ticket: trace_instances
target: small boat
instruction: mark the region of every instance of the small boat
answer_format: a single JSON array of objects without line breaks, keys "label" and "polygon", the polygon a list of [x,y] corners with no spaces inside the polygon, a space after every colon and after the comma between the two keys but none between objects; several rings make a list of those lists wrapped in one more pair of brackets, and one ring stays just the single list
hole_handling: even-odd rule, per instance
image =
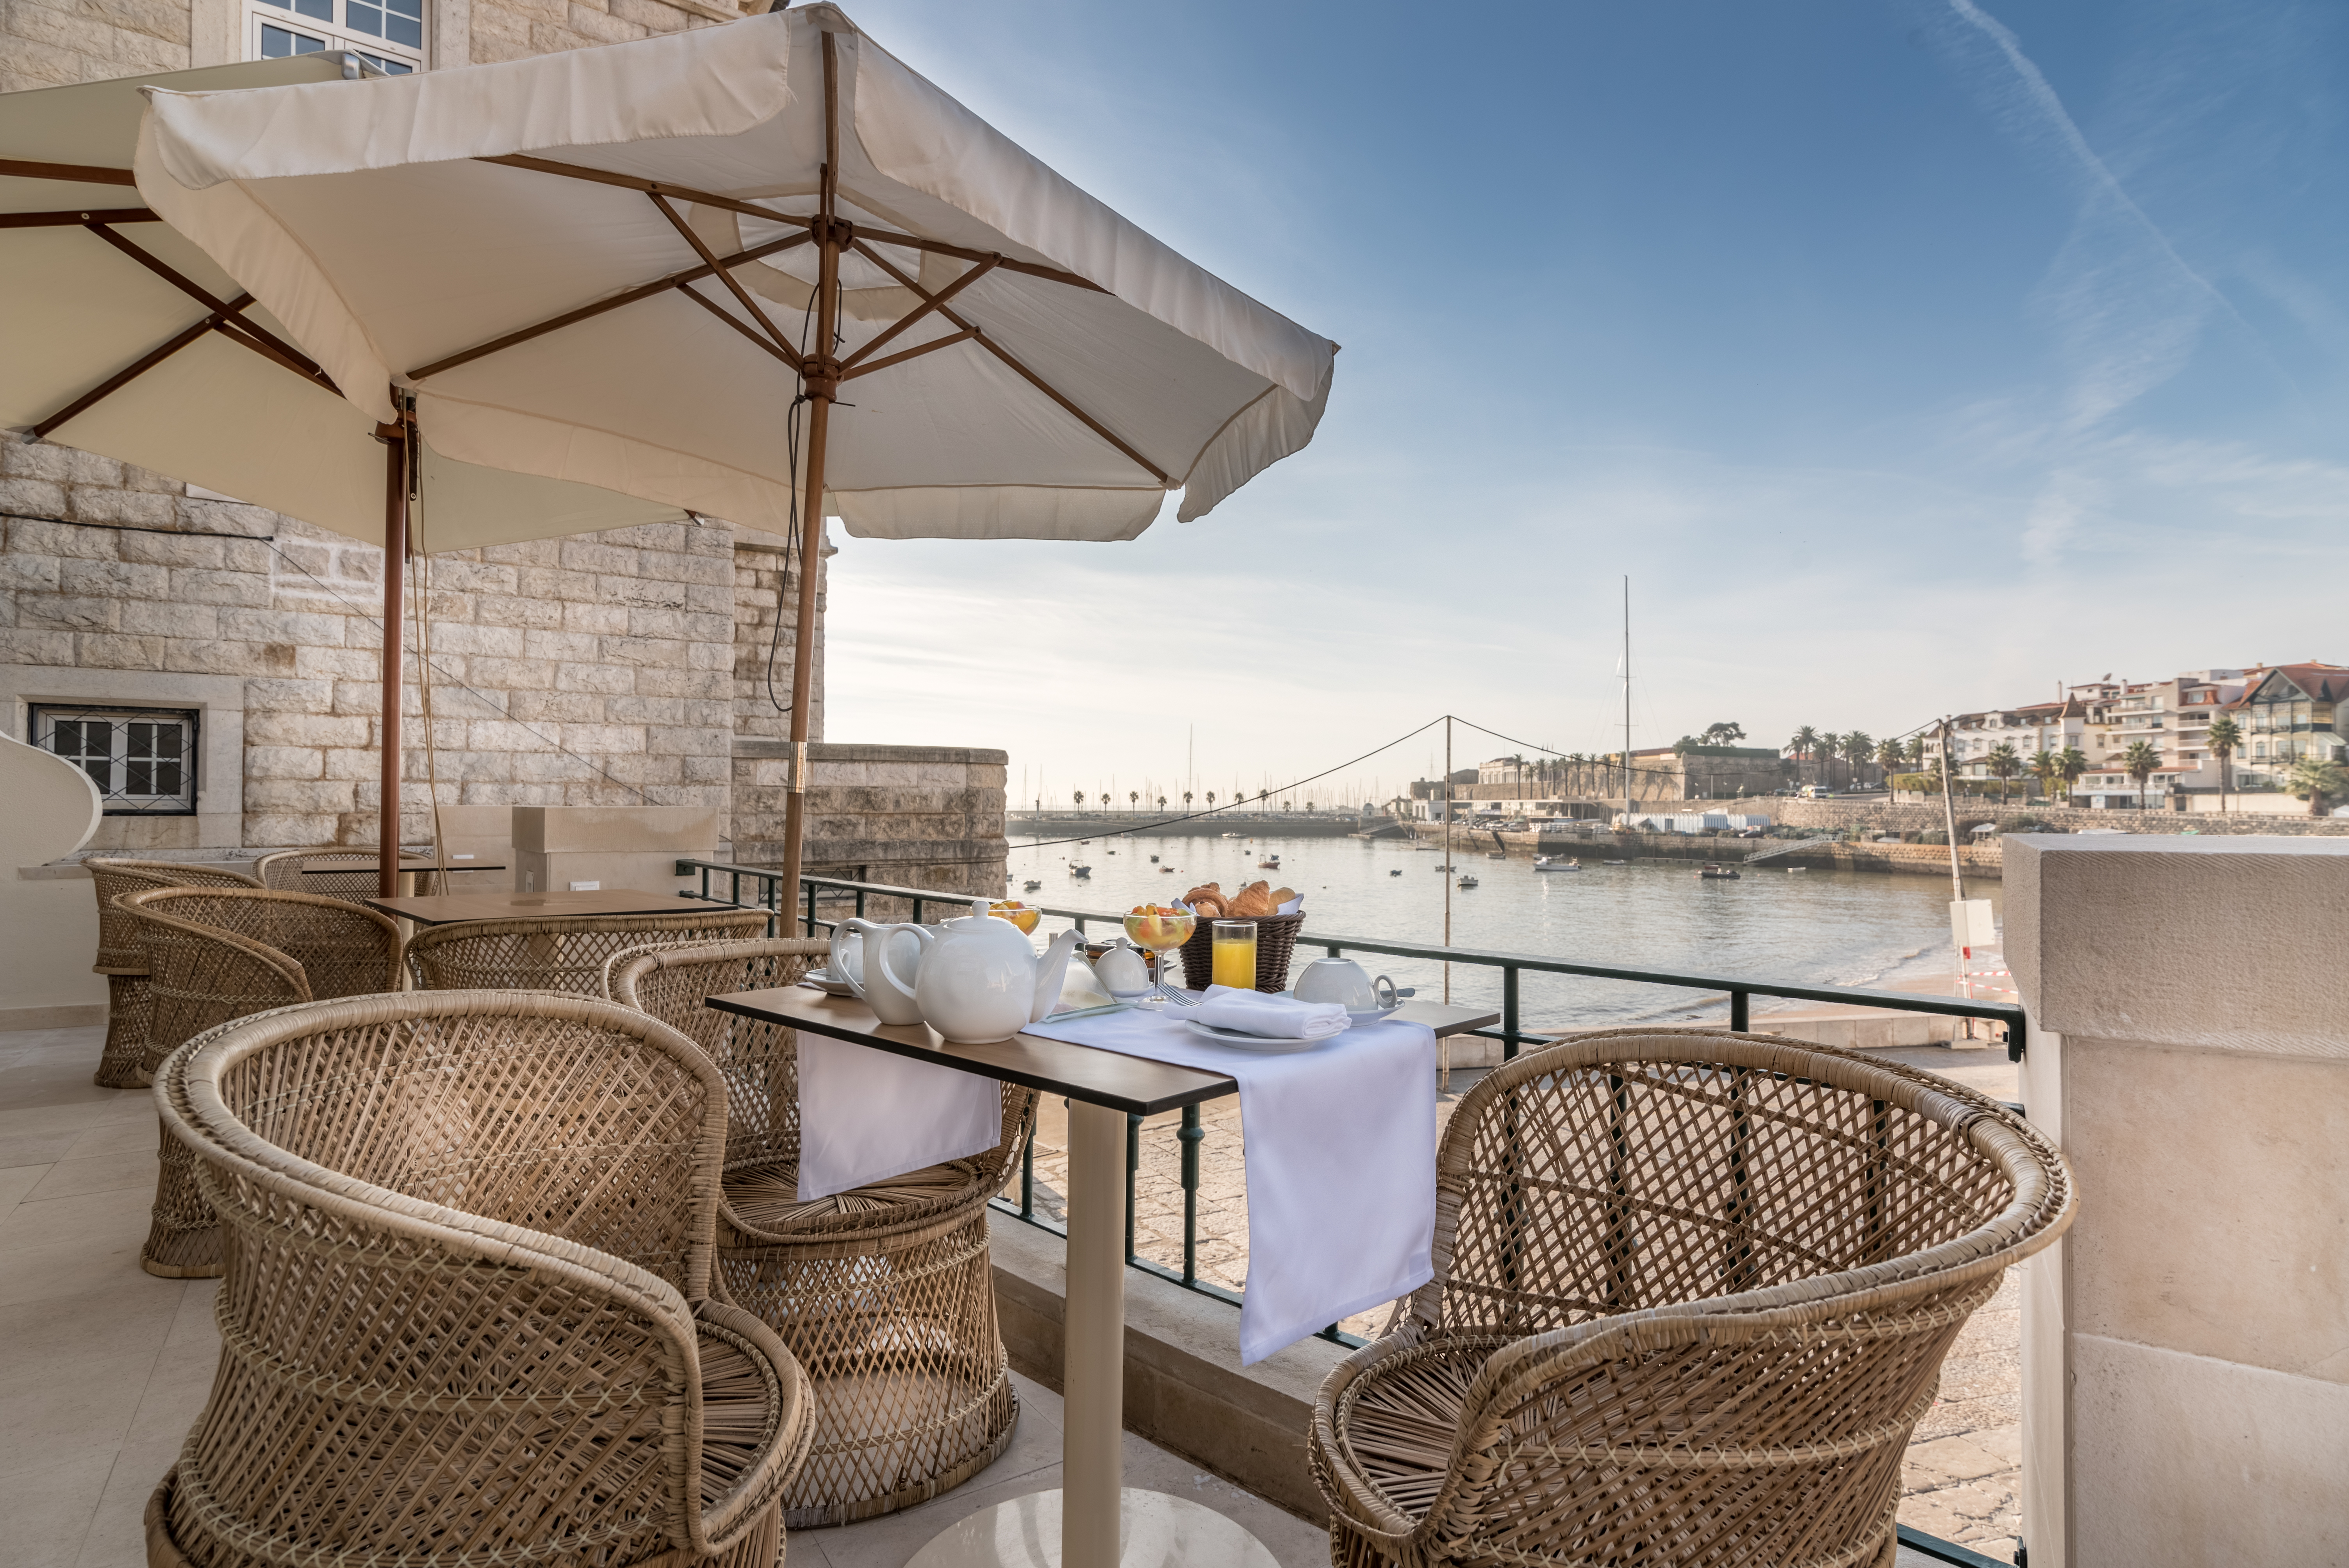
[{"label": "small boat", "polygon": [[1106,854],[1112,856],[1116,855],[1118,852],[1112,848],[1105,851]]},{"label": "small boat", "polygon": [[1160,857],[1154,855],[1149,857],[1149,859],[1152,864],[1158,864]]},{"label": "small boat", "polygon": [[1023,891],[1031,892],[1040,890],[1043,883],[1039,879],[1028,879],[1023,882],[1022,887]]},{"label": "small boat", "polygon": [[1561,872],[1578,871],[1580,867],[1578,862],[1570,858],[1562,860],[1552,857],[1537,857],[1533,868],[1538,872]]},{"label": "small boat", "polygon": [[1176,868],[1171,866],[1161,865],[1159,868],[1162,873],[1166,874],[1172,874],[1175,872]]},{"label": "small boat", "polygon": [[1242,836],[1237,833],[1231,832],[1226,832],[1221,836],[1226,839],[1239,839]]},{"label": "small boat", "polygon": [[1696,874],[1699,879],[1742,879],[1742,875],[1738,870],[1732,868],[1724,868],[1716,863],[1709,863]]},{"label": "small boat", "polygon": [[1463,875],[1458,879],[1456,886],[1463,890],[1475,888],[1479,886],[1478,878],[1472,875]]},{"label": "small boat", "polygon": [[1280,867],[1279,857],[1276,856],[1257,862],[1257,868],[1278,870]]},{"label": "small boat", "polygon": [[1088,865],[1075,864],[1069,867],[1071,875],[1081,878],[1089,877],[1092,869]]},{"label": "small boat", "polygon": [[1806,873],[1809,867],[1799,866],[1794,866],[1786,868],[1789,875]]},{"label": "small boat", "polygon": [[1626,859],[1606,859],[1601,863],[1611,866],[1619,866],[1629,864]]},{"label": "small boat", "polygon": [[1494,860],[1505,860],[1508,857],[1506,851],[1501,850],[1486,851],[1486,858]]},{"label": "small boat", "polygon": [[1402,875],[1401,869],[1397,868],[1390,870],[1390,876],[1398,877]]}]

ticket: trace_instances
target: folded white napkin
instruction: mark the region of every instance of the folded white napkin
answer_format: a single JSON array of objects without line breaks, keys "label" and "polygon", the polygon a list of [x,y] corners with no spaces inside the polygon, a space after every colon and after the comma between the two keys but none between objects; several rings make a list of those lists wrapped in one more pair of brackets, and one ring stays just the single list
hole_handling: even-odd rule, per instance
[{"label": "folded white napkin", "polygon": [[1215,984],[1204,993],[1201,1003],[1184,1016],[1216,1028],[1276,1039],[1323,1038],[1347,1029],[1351,1020],[1342,1005],[1301,1002],[1290,997]]}]

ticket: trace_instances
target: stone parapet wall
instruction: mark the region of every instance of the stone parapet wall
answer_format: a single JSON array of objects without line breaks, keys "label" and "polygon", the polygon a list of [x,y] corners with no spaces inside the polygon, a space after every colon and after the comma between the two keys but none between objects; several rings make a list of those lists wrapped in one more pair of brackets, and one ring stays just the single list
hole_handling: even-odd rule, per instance
[{"label": "stone parapet wall", "polygon": [[[812,874],[1001,897],[1007,867],[1004,795],[1008,753],[984,749],[817,743],[811,744],[804,867]],[[733,857],[743,865],[772,866],[781,863],[792,765],[790,742],[750,738],[734,742]],[[867,911],[876,919],[892,914],[876,907]]]},{"label": "stone parapet wall", "polygon": [[[1983,800],[1961,798],[1954,810],[1961,830],[1973,822],[1996,822],[2026,814],[2055,828],[2074,832],[2093,828],[2135,833],[2172,834],[2190,830],[2200,835],[2349,835],[2349,819],[2260,813],[2107,810],[2024,804],[2018,799],[2002,805],[1993,797]],[[1944,809],[1938,798],[1928,804],[1865,799],[1802,800],[1795,797],[1752,797],[1688,802],[1682,809],[1757,813],[1768,815],[1775,826],[1872,829],[1886,832],[1939,831],[1945,827]]]},{"label": "stone parapet wall", "polygon": [[189,67],[192,64],[191,5],[182,0],[8,0],[0,6],[0,91],[16,91]]}]

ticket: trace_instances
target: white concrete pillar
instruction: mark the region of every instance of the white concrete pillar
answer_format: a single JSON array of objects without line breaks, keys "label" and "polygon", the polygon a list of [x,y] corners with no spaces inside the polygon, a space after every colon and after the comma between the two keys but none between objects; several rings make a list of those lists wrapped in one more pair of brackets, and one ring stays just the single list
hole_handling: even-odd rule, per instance
[{"label": "white concrete pillar", "polygon": [[2062,1147],[2079,1186],[2080,1216],[2064,1241],[2023,1266],[2024,1535],[2033,1568],[2146,1568],[2349,1563],[2349,838],[2010,836],[2004,839],[2008,954],[2032,1027],[2021,1088],[2033,1120]]}]

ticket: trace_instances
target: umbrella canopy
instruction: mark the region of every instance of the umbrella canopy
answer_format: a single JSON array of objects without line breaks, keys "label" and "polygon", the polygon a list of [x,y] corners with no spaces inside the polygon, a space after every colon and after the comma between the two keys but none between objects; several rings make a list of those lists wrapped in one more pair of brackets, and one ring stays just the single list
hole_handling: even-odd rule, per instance
[{"label": "umbrella canopy", "polygon": [[[657,38],[340,88],[329,83],[208,97],[153,90],[136,162],[140,194],[255,296],[353,400],[385,419],[410,395],[419,424],[450,457],[640,495],[787,534],[803,511],[864,536],[1117,540],[1140,534],[1177,488],[1187,522],[1311,439],[1327,400],[1336,347],[1190,263],[1037,161],[877,46],[831,4]],[[783,876],[799,875],[812,660],[795,660]],[[799,648],[812,648],[819,525],[801,529]]]},{"label": "umbrella canopy", "polygon": [[[157,219],[129,186],[147,85],[188,94],[306,83],[325,91],[357,91],[357,57],[316,55],[0,95],[0,423],[171,475],[374,544],[385,539],[385,457],[376,425],[391,418],[380,384],[367,410],[340,396],[275,318],[197,247]],[[466,548],[676,518],[678,507],[562,481],[549,481],[453,460],[426,442],[420,456],[435,549]]]},{"label": "umbrella canopy", "polygon": [[[1126,538],[1149,525],[1166,490],[1183,487],[1187,521],[1309,440],[1326,398],[1335,347],[1191,264],[1059,176],[821,5],[638,42],[367,83],[202,99],[158,91],[140,163],[141,194],[247,286],[356,400],[388,419],[391,385],[415,389],[420,424],[450,456],[615,488],[775,530],[795,474],[780,418],[792,399],[823,263],[811,233],[836,130],[835,215],[851,228],[839,257],[841,400],[824,462],[832,514],[864,536]],[[750,254],[719,279],[706,264]]]}]

